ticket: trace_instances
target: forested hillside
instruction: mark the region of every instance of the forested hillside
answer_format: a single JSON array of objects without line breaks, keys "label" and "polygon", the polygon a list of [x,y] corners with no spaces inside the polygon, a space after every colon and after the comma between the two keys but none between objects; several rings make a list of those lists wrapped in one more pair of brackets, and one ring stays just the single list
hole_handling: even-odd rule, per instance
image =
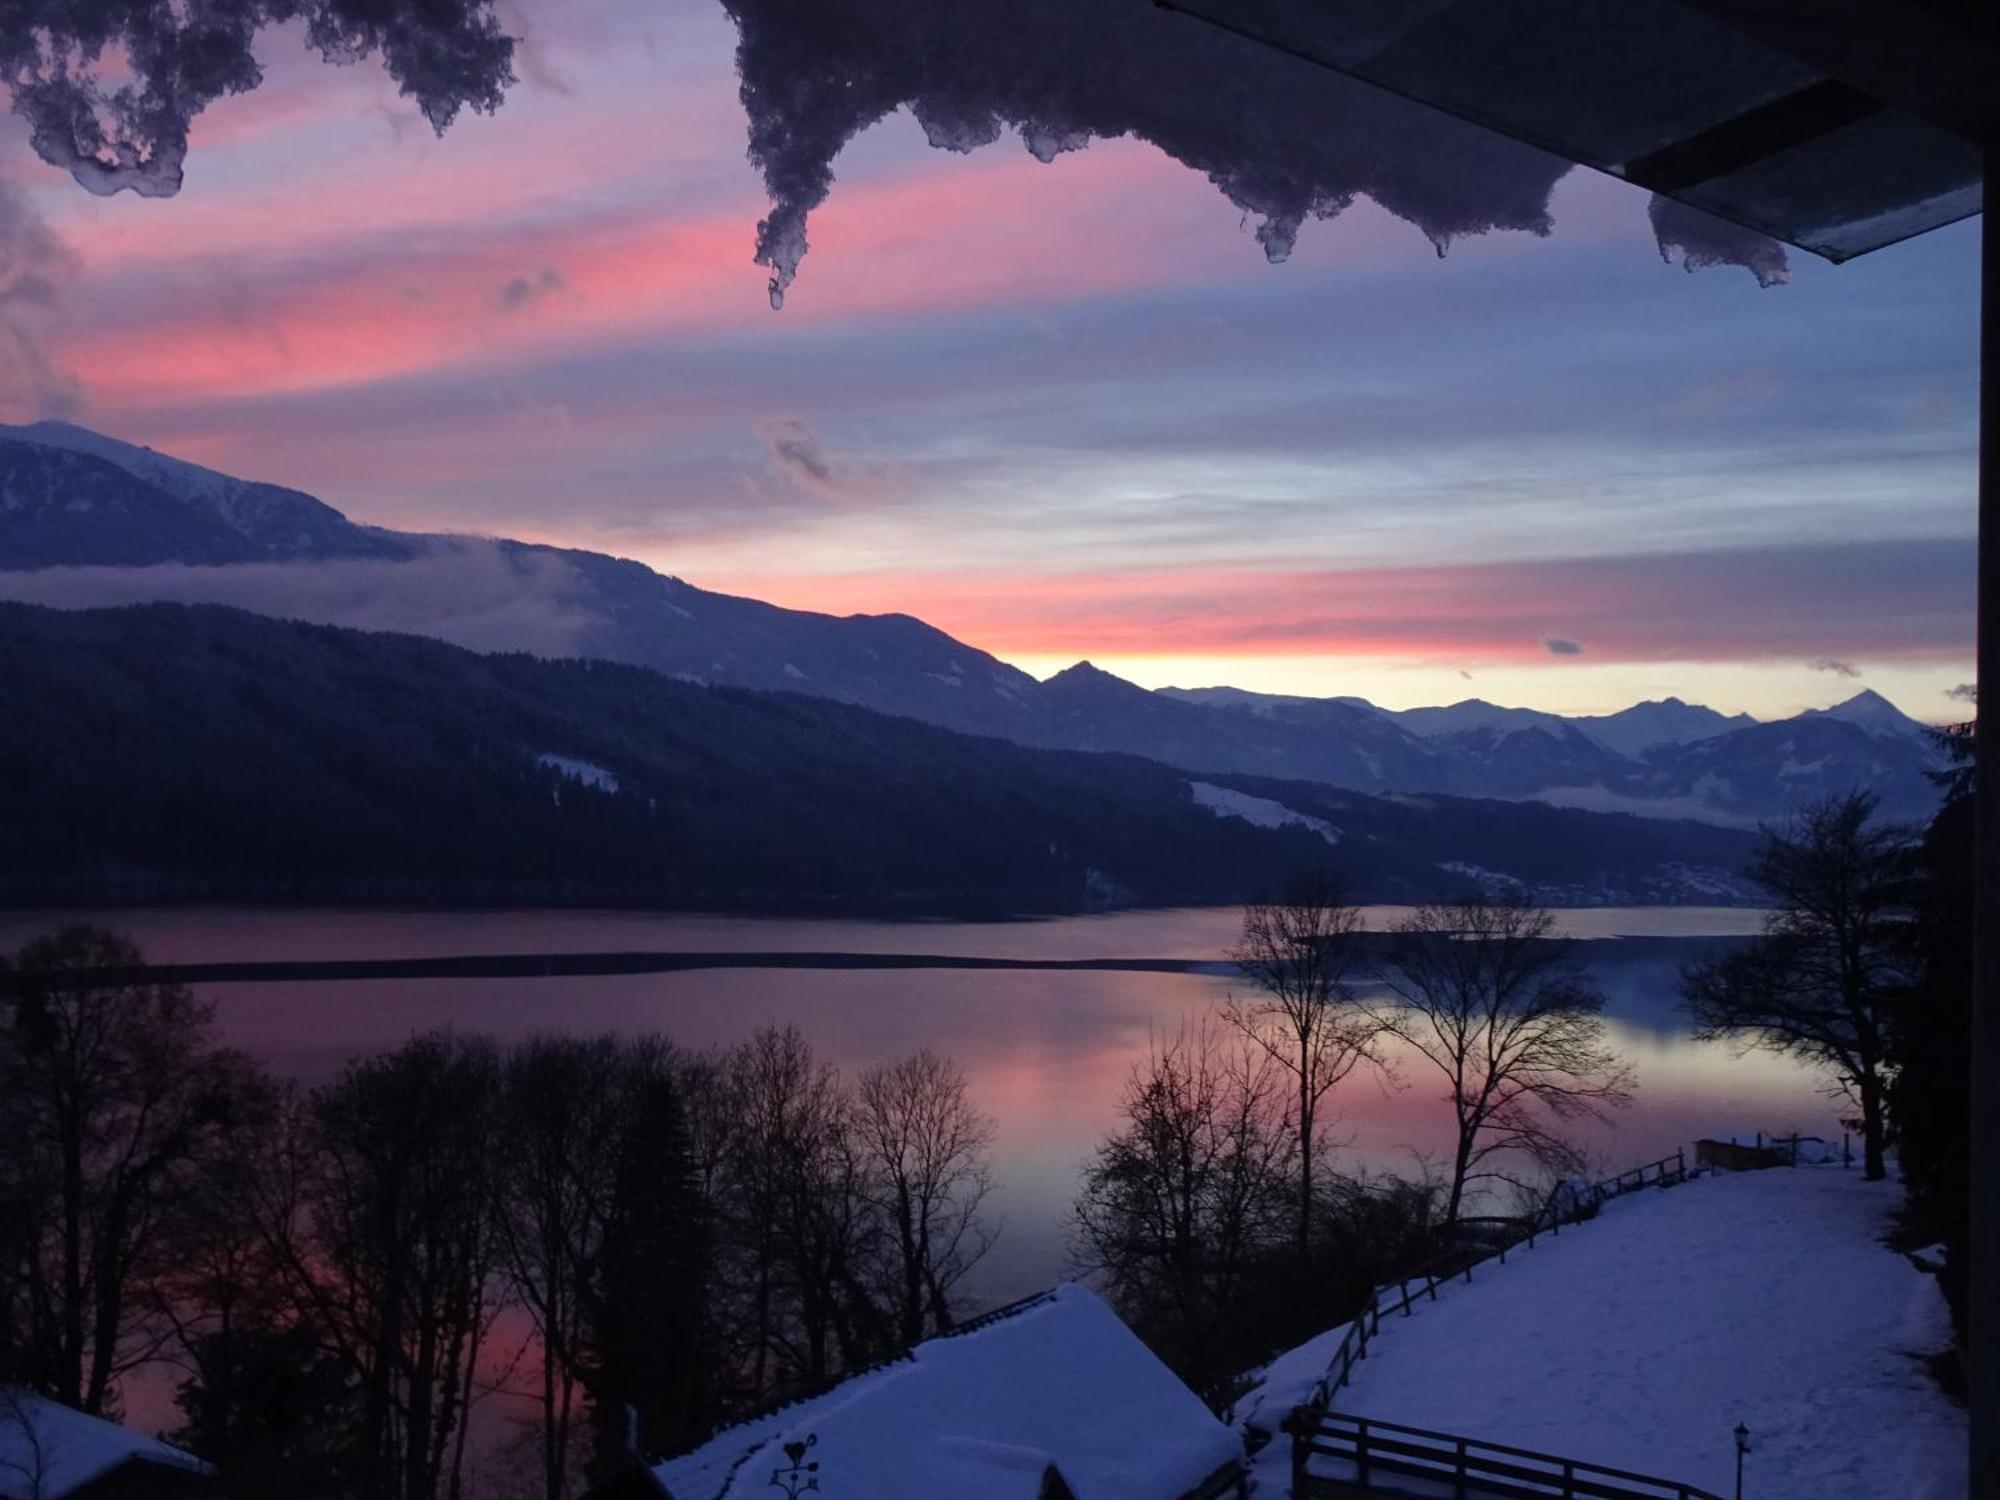
[{"label": "forested hillside", "polygon": [[[1480,871],[1519,872],[1582,900],[1698,899],[1722,892],[1746,845],[1726,830],[1508,804],[1378,799],[1287,783],[1257,783],[1249,817],[1198,802],[1185,773],[1136,757],[1030,750],[814,698],[698,686],[613,663],[479,655],[423,639],[286,623],[223,608],[162,605],[83,613],[0,606],[0,893],[13,902],[178,898],[628,902],[751,909],[824,905],[855,909],[1072,911],[1105,904],[1231,901],[1265,890],[1297,867],[1329,864],[1375,900],[1459,890]],[[1268,823],[1282,799],[1340,827]]]},{"label": "forested hillside", "polygon": [[699,683],[812,696],[1038,748],[1136,754],[1193,772],[1283,778],[1370,793],[1542,800],[1557,806],[1752,827],[1826,796],[1867,789],[1890,816],[1921,821],[1935,811],[1939,752],[1928,729],[1868,690],[1833,708],[1767,724],[1667,698],[1606,715],[1568,717],[1470,699],[1442,707],[1389,711],[1357,698],[1305,698],[1221,688],[1149,690],[1082,661],[1045,682],[908,614],[828,615],[705,590],[627,558],[515,541],[426,535],[357,524],[307,493],[224,474],[62,422],[0,428],[0,598],[72,608],[149,602],[212,603],[324,624],[407,631],[480,650],[522,650],[627,663]]}]

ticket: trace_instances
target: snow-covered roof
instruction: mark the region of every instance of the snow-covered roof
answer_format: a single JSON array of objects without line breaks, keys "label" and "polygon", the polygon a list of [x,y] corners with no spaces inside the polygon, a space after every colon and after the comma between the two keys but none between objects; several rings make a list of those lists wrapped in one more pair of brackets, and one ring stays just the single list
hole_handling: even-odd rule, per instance
[{"label": "snow-covered roof", "polygon": [[57,1500],[127,1462],[139,1462],[204,1476],[214,1472],[204,1461],[181,1449],[40,1396],[13,1389],[0,1389],[0,1500]]},{"label": "snow-covered roof", "polygon": [[[1163,0],[1167,7],[1206,18],[1289,59],[1305,59],[1652,190],[1661,244],[1679,243],[1691,265],[1748,254],[1725,232],[1707,247],[1709,214],[1840,261],[1979,212],[1983,199],[1981,151],[1999,71],[1989,42],[1974,27],[1944,19],[1948,7],[1773,5],[1766,0],[1626,0],[1611,8],[1585,0],[1544,0],[1529,6],[1498,0],[1423,0],[1401,5],[1328,5],[1319,0],[1269,0],[1250,7],[1226,0]],[[1675,219],[1686,219],[1687,238],[1676,240]]]},{"label": "snow-covered roof", "polygon": [[1242,1456],[1240,1442],[1143,1344],[1094,1293],[1068,1283],[959,1332],[920,1344],[904,1359],[864,1372],[823,1394],[727,1429],[693,1452],[659,1465],[652,1472],[671,1500],[735,1500],[768,1492],[786,1442],[812,1440],[808,1461],[817,1462],[821,1494],[884,1500],[1037,1500],[1051,1465],[1077,1500],[1175,1500]]}]

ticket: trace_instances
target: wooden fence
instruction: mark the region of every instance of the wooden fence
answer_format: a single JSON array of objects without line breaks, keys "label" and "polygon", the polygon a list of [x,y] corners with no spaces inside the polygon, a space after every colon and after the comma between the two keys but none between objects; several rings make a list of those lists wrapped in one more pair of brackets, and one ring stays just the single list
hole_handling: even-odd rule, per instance
[{"label": "wooden fence", "polygon": [[[1302,1408],[1286,1424],[1292,1435],[1293,1500],[1312,1500],[1364,1491],[1396,1491],[1469,1500],[1503,1497],[1511,1500],[1720,1500],[1710,1492],[1690,1485],[1577,1460],[1394,1423]],[[1313,1473],[1308,1465],[1315,1456],[1342,1466],[1334,1473]]]}]

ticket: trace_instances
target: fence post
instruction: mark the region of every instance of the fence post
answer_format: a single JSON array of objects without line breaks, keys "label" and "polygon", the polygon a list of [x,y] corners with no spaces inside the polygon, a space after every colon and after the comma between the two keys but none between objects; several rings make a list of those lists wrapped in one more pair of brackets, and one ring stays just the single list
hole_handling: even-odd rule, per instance
[{"label": "fence post", "polygon": [[1564,1460],[1563,1464],[1562,1493],[1566,1500],[1573,1500],[1574,1494],[1574,1462],[1569,1460]]},{"label": "fence post", "polygon": [[1308,1438],[1302,1412],[1294,1411],[1291,1426],[1292,1447],[1291,1452],[1291,1494],[1294,1500],[1307,1500],[1306,1479],[1307,1474]]},{"label": "fence post", "polygon": [[1356,1418],[1356,1455],[1357,1475],[1361,1488],[1367,1488],[1369,1475],[1367,1419]]},{"label": "fence post", "polygon": [[1467,1489],[1467,1464],[1468,1460],[1466,1439],[1461,1436],[1456,1439],[1456,1449],[1455,1494],[1456,1500],[1465,1500]]},{"label": "fence post", "polygon": [[1402,1295],[1402,1311],[1406,1317],[1411,1316],[1412,1312],[1407,1279],[1399,1284]]}]

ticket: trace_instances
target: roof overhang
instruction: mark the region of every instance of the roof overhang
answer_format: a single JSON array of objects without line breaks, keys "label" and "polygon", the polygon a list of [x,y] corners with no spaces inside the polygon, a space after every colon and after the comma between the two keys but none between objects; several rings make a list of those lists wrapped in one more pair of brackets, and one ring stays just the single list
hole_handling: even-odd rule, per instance
[{"label": "roof overhang", "polygon": [[1837,263],[1980,212],[1985,144],[2000,139],[2000,5],[1984,0],[1156,0],[1159,4],[1521,140]]}]

